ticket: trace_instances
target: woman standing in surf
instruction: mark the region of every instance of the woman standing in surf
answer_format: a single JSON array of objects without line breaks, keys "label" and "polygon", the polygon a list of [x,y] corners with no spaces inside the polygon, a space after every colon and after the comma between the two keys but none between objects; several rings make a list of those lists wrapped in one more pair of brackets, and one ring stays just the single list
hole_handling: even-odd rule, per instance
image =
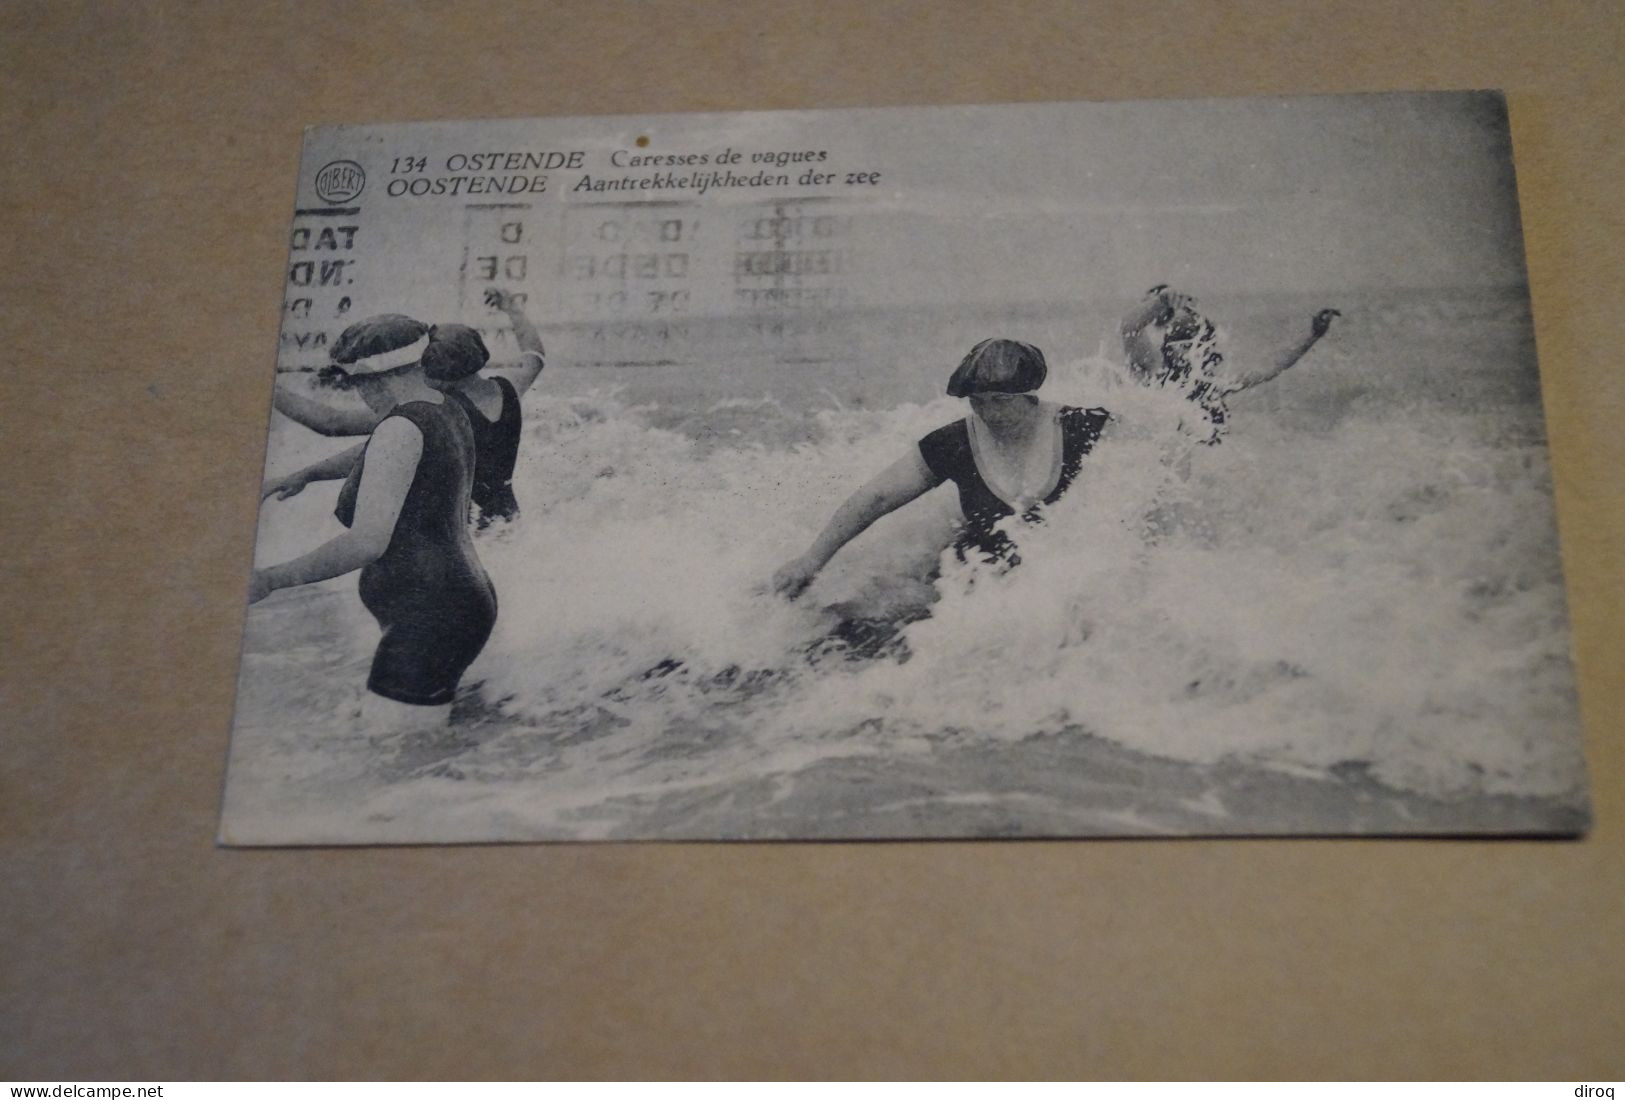
[{"label": "woman standing in surf", "polygon": [[1019,562],[1013,543],[997,525],[1011,515],[1030,523],[1039,521],[1041,506],[1053,504],[1067,492],[1110,418],[1106,410],[1064,407],[1039,399],[1035,393],[1047,376],[1047,362],[1038,347],[1012,340],[991,338],[976,345],[953,372],[946,393],[966,400],[971,408],[965,417],[930,433],[842,504],[809,549],[774,573],[773,590],[792,598],[801,593],[838,550],[879,519],[950,479],[957,486],[964,522],[956,544],[962,558],[972,551],[987,560]]},{"label": "woman standing in surf", "polygon": [[[507,314],[522,354],[516,363],[494,368],[482,363],[481,375],[472,377],[448,395],[466,411],[475,439],[476,468],[472,500],[477,507],[477,524],[482,530],[497,520],[512,520],[519,512],[512,486],[522,423],[520,400],[545,367],[545,353],[540,334],[515,296],[493,288],[485,292],[484,303]],[[371,401],[364,408],[345,408],[278,387],[273,398],[276,410],[322,435],[364,435],[374,430],[380,415]],[[363,445],[358,445],[292,473],[267,481],[261,498],[275,495],[282,501],[298,493],[310,482],[344,478],[359,459]],[[368,382],[362,378],[357,387],[365,400]],[[478,352],[486,353],[482,340]]]},{"label": "woman standing in surf", "polygon": [[280,589],[317,582],[360,570],[360,597],[383,631],[368,677],[363,714],[373,728],[412,729],[445,723],[462,675],[484,647],[497,617],[496,594],[474,550],[468,519],[476,462],[474,437],[465,408],[453,397],[485,362],[484,347],[474,331],[457,325],[431,329],[408,317],[392,315],[368,319],[344,331],[331,354],[342,377],[369,377],[361,392],[379,419],[340,492],[335,515],[346,529],[316,549],[288,562],[254,570],[248,601],[254,604]]}]

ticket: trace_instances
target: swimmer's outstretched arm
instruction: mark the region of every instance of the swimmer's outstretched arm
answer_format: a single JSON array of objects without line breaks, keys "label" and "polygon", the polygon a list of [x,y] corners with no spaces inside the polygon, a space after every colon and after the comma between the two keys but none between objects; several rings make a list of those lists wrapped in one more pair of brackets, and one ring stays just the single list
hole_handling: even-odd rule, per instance
[{"label": "swimmer's outstretched arm", "polygon": [[484,299],[486,304],[505,313],[510,321],[517,343],[521,350],[521,359],[515,364],[490,369],[503,373],[512,381],[518,394],[522,396],[535,381],[545,367],[545,352],[539,331],[515,296],[498,289],[490,289],[485,292]]},{"label": "swimmer's outstretched arm", "polygon": [[1269,365],[1257,371],[1238,372],[1223,381],[1222,389],[1226,395],[1242,391],[1272,380],[1296,364],[1329,330],[1332,319],[1341,315],[1339,310],[1328,308],[1318,311],[1311,320],[1310,332],[1296,343],[1278,353]]},{"label": "swimmer's outstretched arm", "polygon": [[366,448],[366,443],[360,443],[294,472],[266,481],[262,488],[262,500],[275,494],[278,500],[286,500],[299,493],[305,486],[314,481],[344,479],[361,458]]},{"label": "swimmer's outstretched arm", "polygon": [[772,583],[775,592],[792,599],[806,588],[819,571],[841,548],[880,518],[917,498],[942,482],[929,469],[916,447],[856,491],[841,505],[808,551],[775,572]]},{"label": "swimmer's outstretched arm", "polygon": [[380,415],[364,405],[341,408],[303,395],[279,383],[273,390],[273,406],[279,413],[322,435],[339,436],[367,435],[375,428],[381,419]]},{"label": "swimmer's outstretched arm", "polygon": [[256,603],[277,590],[333,578],[367,566],[381,557],[387,548],[422,454],[423,438],[419,428],[403,418],[392,418],[383,423],[373,435],[368,459],[358,491],[353,526],[321,546],[293,561],[254,570],[250,582],[249,603]]}]

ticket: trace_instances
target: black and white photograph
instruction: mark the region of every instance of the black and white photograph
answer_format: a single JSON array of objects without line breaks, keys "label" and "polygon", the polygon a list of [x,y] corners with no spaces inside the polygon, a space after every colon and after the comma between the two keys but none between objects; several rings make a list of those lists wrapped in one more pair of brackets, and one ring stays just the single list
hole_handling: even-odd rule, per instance
[{"label": "black and white photograph", "polygon": [[293,206],[261,502],[220,833],[224,845],[420,844],[560,840],[772,840],[1263,835],[1578,835],[1589,823],[1587,788],[1510,133],[1501,94],[1464,92],[369,124],[308,129]]}]

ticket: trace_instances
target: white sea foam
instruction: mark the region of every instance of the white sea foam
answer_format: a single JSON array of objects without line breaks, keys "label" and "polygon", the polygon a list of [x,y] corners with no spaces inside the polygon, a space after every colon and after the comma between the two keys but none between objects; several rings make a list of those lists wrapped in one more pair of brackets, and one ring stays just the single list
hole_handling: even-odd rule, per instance
[{"label": "white sea foam", "polygon": [[[657,738],[675,726],[723,724],[781,752],[890,751],[913,735],[954,728],[967,737],[1013,740],[1073,725],[1147,753],[1204,762],[1231,756],[1318,767],[1365,761],[1385,782],[1435,793],[1466,788],[1557,794],[1576,783],[1575,758],[1555,728],[1569,721],[1560,581],[1552,558],[1545,468],[1539,451],[1452,440],[1450,419],[1398,425],[1356,416],[1323,437],[1258,428],[1215,447],[1192,447],[1193,475],[1184,483],[1165,460],[1179,410],[1132,391],[1116,394],[1122,418],[1044,525],[1020,532],[1023,565],[1007,574],[942,557],[941,578],[927,580],[956,516],[951,487],[889,519],[847,549],[796,606],[762,591],[774,568],[804,547],[843,496],[930,428],[961,414],[957,403],[824,415],[820,440],[791,449],[712,449],[644,425],[644,414],[605,397],[547,409],[533,422],[524,481],[535,488],[519,528],[482,551],[503,595],[502,624],[477,672],[510,714],[539,722],[589,706],[613,709],[623,737]],[[928,606],[930,615],[902,628],[908,659],[806,662],[834,618],[907,618]],[[732,686],[754,671],[770,675],[748,688]]]},{"label": "white sea foam", "polygon": [[[453,816],[516,814],[530,823],[612,815],[617,800],[759,779],[783,799],[804,770],[830,761],[929,754],[947,743],[1018,754],[1038,736],[1087,734],[1150,756],[1207,764],[1228,759],[1301,775],[1353,767],[1392,788],[1432,795],[1572,796],[1583,784],[1548,472],[1529,409],[1500,414],[1353,390],[1331,416],[1259,415],[1238,400],[1230,434],[1218,447],[1194,444],[1179,397],[1122,384],[1112,363],[1098,356],[1056,366],[1047,398],[1110,408],[1117,419],[1067,495],[1038,526],[1019,530],[1022,564],[1009,572],[959,562],[947,547],[958,507],[950,486],[883,520],[844,550],[795,604],[766,592],[773,570],[803,550],[846,495],[964,407],[948,398],[881,409],[794,410],[768,398],[673,414],[608,389],[530,395],[517,485],[519,522],[478,542],[502,603],[496,633],[468,677],[498,714],[480,719],[496,731],[456,758],[457,774],[509,782],[507,799],[415,771],[369,805],[385,817],[415,803],[457,808]],[[326,636],[362,636],[371,622],[350,595]],[[351,664],[305,670],[337,695],[358,690]],[[728,434],[655,426],[675,423],[737,426]]]}]

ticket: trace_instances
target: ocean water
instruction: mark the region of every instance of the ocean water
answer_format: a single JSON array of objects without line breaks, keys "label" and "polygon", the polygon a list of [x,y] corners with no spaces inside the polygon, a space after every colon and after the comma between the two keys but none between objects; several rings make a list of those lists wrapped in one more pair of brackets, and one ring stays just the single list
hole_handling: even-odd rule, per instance
[{"label": "ocean water", "polygon": [[[249,611],[222,836],[243,843],[632,838],[740,838],[1576,831],[1586,821],[1585,781],[1532,336],[1522,291],[1212,300],[1233,357],[1281,342],[1320,304],[1344,310],[1332,334],[1287,376],[1231,401],[1230,431],[1220,446],[1195,445],[1177,397],[1124,385],[1112,361],[1107,314],[1052,307],[851,317],[823,327],[795,362],[727,355],[727,330],[690,362],[658,367],[571,367],[584,334],[560,332],[549,371],[526,399],[517,522],[479,537],[478,550],[499,591],[500,618],[445,731],[406,736],[369,732],[356,715],[376,632],[348,577],[274,597]],[[951,485],[884,519],[841,552],[802,598],[788,603],[765,590],[774,569],[804,550],[844,497],[933,429],[965,414],[939,387],[973,341],[996,333],[1039,342],[1052,363],[1047,399],[1110,408],[1118,418],[1065,499],[1019,537],[1023,565],[1005,572],[945,554],[959,513]],[[283,560],[333,534],[331,485],[263,509],[260,560]],[[273,470],[298,465],[334,446],[283,424],[273,444]]]}]

